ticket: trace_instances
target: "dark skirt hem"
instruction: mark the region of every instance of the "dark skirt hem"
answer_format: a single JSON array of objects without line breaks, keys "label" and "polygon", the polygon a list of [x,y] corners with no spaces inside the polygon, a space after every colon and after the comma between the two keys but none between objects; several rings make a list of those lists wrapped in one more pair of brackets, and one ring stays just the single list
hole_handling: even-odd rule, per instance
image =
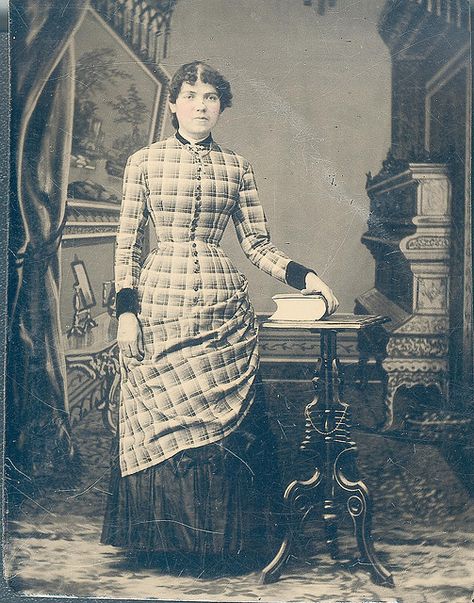
[{"label": "dark skirt hem", "polygon": [[136,557],[160,560],[158,565],[195,567],[199,569],[226,566],[230,568],[245,567],[247,571],[259,567],[274,553],[279,533],[279,514],[276,503],[282,500],[282,492],[276,457],[275,443],[265,412],[263,387],[260,383],[252,408],[237,430],[219,442],[195,449],[183,451],[167,461],[126,477],[121,477],[117,460],[112,466],[110,488],[101,540],[102,543],[127,549]]}]

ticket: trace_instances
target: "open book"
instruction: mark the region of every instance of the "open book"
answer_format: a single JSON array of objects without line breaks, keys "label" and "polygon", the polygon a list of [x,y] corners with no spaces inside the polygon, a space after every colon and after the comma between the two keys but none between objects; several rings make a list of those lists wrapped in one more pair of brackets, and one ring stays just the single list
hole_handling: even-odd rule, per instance
[{"label": "open book", "polygon": [[274,313],[270,316],[268,320],[275,321],[301,321],[320,320],[327,312],[327,306],[325,298],[321,295],[285,294],[280,294],[272,297],[276,304],[277,308]]}]

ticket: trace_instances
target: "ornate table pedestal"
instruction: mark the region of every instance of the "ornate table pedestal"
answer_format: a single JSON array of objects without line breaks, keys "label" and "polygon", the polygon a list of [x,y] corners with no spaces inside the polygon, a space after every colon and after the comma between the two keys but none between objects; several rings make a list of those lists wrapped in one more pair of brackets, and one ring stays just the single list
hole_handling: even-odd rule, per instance
[{"label": "ornate table pedestal", "polygon": [[390,573],[382,564],[375,553],[371,536],[371,501],[367,487],[359,478],[356,465],[356,445],[350,436],[350,406],[341,400],[342,388],[337,351],[337,333],[353,329],[357,331],[385,322],[386,318],[378,316],[362,316],[339,314],[320,321],[304,322],[264,322],[262,328],[303,329],[320,333],[321,349],[321,358],[313,380],[315,391],[314,399],[305,407],[306,428],[300,449],[314,461],[314,470],[309,479],[291,481],[284,493],[285,536],[274,559],[262,570],[261,582],[267,584],[277,581],[290,555],[296,532],[302,529],[305,521],[312,512],[319,508],[322,512],[325,528],[327,546],[332,557],[338,560],[337,523],[336,502],[342,501],[352,519],[360,556],[357,562],[369,569],[375,582],[388,586],[393,586],[393,579]]}]

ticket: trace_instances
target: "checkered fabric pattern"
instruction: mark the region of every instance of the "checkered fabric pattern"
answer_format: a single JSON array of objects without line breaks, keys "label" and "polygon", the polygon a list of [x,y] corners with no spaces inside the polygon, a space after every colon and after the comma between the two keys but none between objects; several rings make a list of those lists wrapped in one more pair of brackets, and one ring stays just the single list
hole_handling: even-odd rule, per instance
[{"label": "checkered fabric pattern", "polygon": [[[116,250],[115,271],[116,291],[130,287],[138,292],[139,318],[144,335],[145,353],[143,360],[127,359],[122,381],[122,398],[120,410],[120,461],[122,476],[129,475],[168,459],[180,451],[219,441],[238,426],[253,402],[256,372],[258,365],[257,334],[254,311],[249,300],[247,280],[233,265],[219,245],[228,221],[232,217],[241,246],[248,257],[256,266],[283,282],[290,259],[271,243],[251,166],[244,158],[212,142],[208,149],[182,143],[175,136],[140,150],[129,158],[124,177],[124,192]],[[141,254],[145,225],[150,217],[155,228],[158,244],[141,265]]]}]

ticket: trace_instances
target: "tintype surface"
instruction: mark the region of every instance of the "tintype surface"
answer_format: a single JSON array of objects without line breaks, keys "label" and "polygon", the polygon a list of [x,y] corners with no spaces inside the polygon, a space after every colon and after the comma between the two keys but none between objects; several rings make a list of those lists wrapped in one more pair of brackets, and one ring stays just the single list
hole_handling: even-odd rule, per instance
[{"label": "tintype surface", "polygon": [[[11,88],[11,137],[7,328],[5,464],[4,566],[7,596],[60,596],[203,601],[464,602],[471,601],[473,578],[472,384],[471,62],[469,5],[466,0],[163,0],[13,1],[10,5]],[[211,134],[216,143],[243,156],[252,164],[274,245],[293,260],[313,269],[337,293],[341,314],[384,315],[391,320],[363,329],[339,329],[336,362],[314,379],[328,353],[316,329],[273,329],[264,322],[274,309],[272,296],[292,289],[253,266],[243,254],[231,223],[222,244],[248,284],[259,325],[260,372],[272,449],[267,453],[267,433],[260,432],[246,452],[265,455],[259,477],[278,502],[270,519],[278,528],[266,550],[266,564],[276,555],[288,525],[293,527],[290,551],[278,571],[262,579],[263,564],[249,569],[236,554],[233,562],[198,564],[189,556],[141,554],[100,542],[105,506],[111,495],[110,466],[115,454],[122,379],[116,341],[114,274],[115,237],[120,219],[123,174],[128,157],[137,150],[174,135],[168,104],[169,80],[180,65],[196,60],[211,64],[230,81],[234,99]],[[206,503],[212,514],[220,513],[218,495],[209,501],[197,487],[180,499],[189,517]],[[289,483],[314,479],[292,507],[283,497]],[[329,397],[344,409],[330,427],[321,408]],[[141,249],[144,257],[158,244],[150,222]],[[187,464],[204,459],[199,454],[167,477],[180,480]],[[349,482],[358,486],[356,499],[348,495]],[[166,512],[156,523],[177,521]],[[206,457],[207,481],[215,475]],[[242,519],[252,529],[253,516]]]}]

